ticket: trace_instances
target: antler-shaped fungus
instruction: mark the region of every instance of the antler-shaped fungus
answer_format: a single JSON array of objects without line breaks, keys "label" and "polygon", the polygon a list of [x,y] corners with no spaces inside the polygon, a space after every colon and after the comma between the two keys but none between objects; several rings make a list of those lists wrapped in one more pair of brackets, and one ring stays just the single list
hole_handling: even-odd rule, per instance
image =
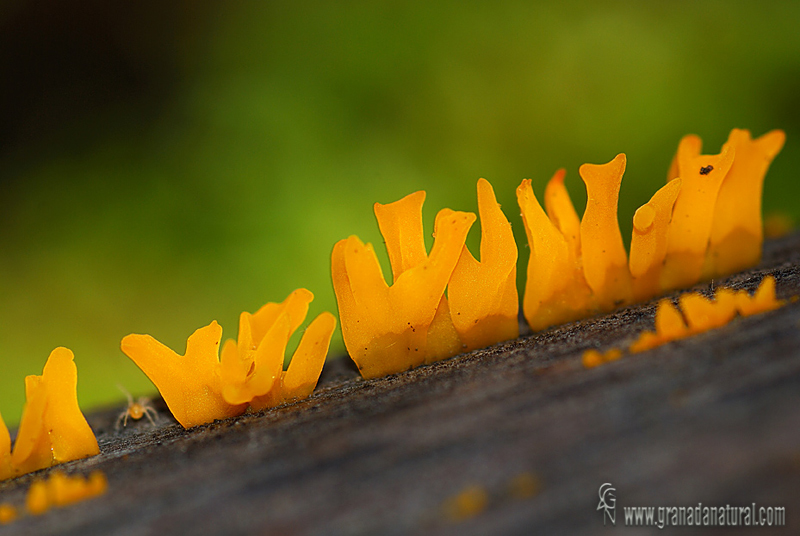
[{"label": "antler-shaped fungus", "polygon": [[468,231],[475,219],[474,214],[443,209],[437,215],[435,225],[435,241],[429,256],[426,252],[423,238],[421,209],[426,193],[420,190],[388,205],[374,204],[374,211],[388,251],[393,274],[393,285],[387,286],[372,245],[363,243],[356,235],[337,242],[332,253],[332,279],[338,304],[343,336],[349,355],[356,363],[363,377],[371,378],[398,372],[453,355],[461,350],[461,342],[450,318],[449,306],[444,292],[461,254]]},{"label": "antler-shaped fungus", "polygon": [[220,360],[223,398],[231,404],[249,403],[252,409],[257,410],[275,406],[289,400],[305,398],[311,394],[320,376],[336,321],[330,313],[324,312],[315,318],[305,331],[286,371],[283,370],[285,350],[289,339],[306,318],[309,304],[313,299],[313,293],[303,288],[293,291],[282,303],[268,303],[252,315],[246,312],[241,314],[238,341],[228,340],[223,347]]},{"label": "antler-shaped fungus", "polygon": [[222,330],[217,322],[213,321],[207,326],[198,329],[188,338],[184,355],[178,354],[149,335],[132,334],[122,338],[121,349],[148,377],[160,392],[171,412],[181,425],[186,428],[241,414],[248,408],[245,403],[235,405],[227,403],[222,395],[218,353]]},{"label": "antler-shaped fungus", "polygon": [[196,331],[188,338],[185,356],[179,355],[149,335],[128,334],[122,341],[121,348],[155,384],[176,420],[186,428],[242,414],[250,404],[254,410],[276,405],[286,400],[308,396],[317,383],[336,321],[330,313],[320,314],[306,331],[287,372],[283,373],[284,352],[288,339],[304,320],[313,295],[305,289],[298,289],[281,304],[269,303],[253,315],[242,313],[240,320],[239,342],[227,341],[221,363],[218,355],[222,329],[216,321]]},{"label": "antler-shaped fungus", "polygon": [[785,143],[785,133],[780,130],[773,130],[754,140],[748,130],[732,129],[728,141],[735,149],[735,160],[720,186],[715,206],[705,273],[706,278],[728,275],[757,264],[761,258],[763,231],[761,208],[763,182],[770,164]]},{"label": "antler-shaped fungus", "polygon": [[[584,164],[579,170],[587,190],[587,207],[580,221],[563,184],[564,170],[559,170],[550,181],[545,192],[547,217],[533,194],[529,180],[524,180],[516,192],[531,250],[523,305],[526,319],[533,330],[577,319],[633,301],[646,300],[663,292],[695,284],[701,279],[726,275],[757,263],[760,258],[763,238],[760,207],[764,176],[772,160],[782,147],[786,135],[777,129],[753,141],[748,131],[733,128],[719,155],[700,155],[702,141],[695,135],[684,136],[668,172],[668,183],[635,212],[629,260],[624,250],[616,217],[618,196],[626,162],[624,153],[604,165]],[[667,316],[667,305],[661,305]]]},{"label": "antler-shaped fungus", "polygon": [[0,416],[0,480],[23,474],[69,461],[99,454],[99,448],[94,434],[89,426],[78,405],[76,389],[77,385],[77,369],[74,362],[74,354],[67,348],[59,347],[52,351],[45,365],[41,376],[31,375],[26,377],[26,401],[13,451],[7,429]]},{"label": "antler-shaped fungus", "polygon": [[490,183],[484,179],[479,179],[477,187],[478,193],[478,204],[481,226],[480,262],[475,259],[466,246],[463,247],[461,255],[450,280],[448,294],[452,321],[466,351],[485,347],[500,341],[514,339],[519,336],[518,310],[519,306],[516,284],[516,263],[518,253],[511,226],[500,208]]},{"label": "antler-shaped fungus", "polygon": [[669,225],[667,237],[667,251],[660,283],[663,291],[691,286],[700,280],[710,237],[718,191],[734,160],[737,149],[729,142],[724,145],[721,153],[717,155],[700,155],[702,143],[699,137],[689,134],[681,140],[676,157],[678,173],[682,182],[680,191],[674,205],[672,219]]},{"label": "antler-shaped fungus", "polygon": [[620,154],[613,161],[602,165],[584,164],[579,171],[587,189],[587,206],[583,218],[579,221],[563,183],[565,172],[559,169],[548,184],[545,194],[548,215],[543,211],[534,194],[529,179],[523,180],[516,192],[530,248],[526,286],[523,303],[525,317],[532,329],[539,330],[557,324],[582,318],[598,310],[608,310],[633,300],[632,283],[628,263],[617,220],[617,201],[622,177],[625,167],[625,154]]},{"label": "antler-shaped fungus", "polygon": [[[533,192],[530,179],[525,179],[517,189],[517,198],[530,247],[530,253],[527,269],[527,281],[523,299],[523,310],[525,318],[532,329],[540,330],[556,324],[567,322],[586,316],[588,311],[594,310],[591,291],[584,278],[582,266],[578,257],[580,250],[580,234],[575,232],[571,216],[574,210],[563,186],[564,171],[560,169],[551,180],[548,189],[554,190],[552,209],[550,219],[543,211]],[[572,229],[564,234],[552,221],[560,222],[563,230]]]},{"label": "antler-shaped fungus", "polygon": [[680,191],[681,185],[681,179],[674,179],[655,193],[649,202],[637,209],[633,218],[633,226],[629,264],[630,271],[633,278],[634,299],[638,301],[646,300],[661,293],[660,277],[667,249],[667,235],[675,201]]}]

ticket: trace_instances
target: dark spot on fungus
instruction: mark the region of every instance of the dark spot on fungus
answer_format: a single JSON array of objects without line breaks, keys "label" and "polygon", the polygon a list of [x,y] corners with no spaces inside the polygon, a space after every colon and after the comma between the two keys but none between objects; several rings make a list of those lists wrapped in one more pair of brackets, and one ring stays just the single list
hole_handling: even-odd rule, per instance
[{"label": "dark spot on fungus", "polygon": [[701,167],[699,172],[701,176],[702,175],[706,175],[710,173],[713,169],[713,166],[711,165],[707,165],[709,166]]}]

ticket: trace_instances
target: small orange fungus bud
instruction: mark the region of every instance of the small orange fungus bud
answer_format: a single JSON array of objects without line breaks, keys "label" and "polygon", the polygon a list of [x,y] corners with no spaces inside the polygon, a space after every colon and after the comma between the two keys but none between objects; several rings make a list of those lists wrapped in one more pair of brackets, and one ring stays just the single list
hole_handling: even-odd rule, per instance
[{"label": "small orange fungus bud", "polygon": [[449,282],[448,293],[450,313],[453,325],[467,351],[488,346],[497,342],[517,338],[519,334],[518,311],[519,306],[516,285],[516,272],[517,250],[510,224],[501,210],[490,183],[481,178],[478,182],[478,203],[481,226],[480,262],[476,260],[465,245]]},{"label": "small orange fungus bud", "polygon": [[510,496],[519,499],[523,499],[532,497],[536,495],[542,490],[543,484],[537,475],[528,472],[524,472],[511,479],[508,485],[508,491]]},{"label": "small orange fungus bud", "polygon": [[28,512],[32,515],[40,515],[46,512],[51,506],[49,501],[47,485],[45,481],[39,480],[33,482],[27,493],[26,500],[26,507]]},{"label": "small orange fungus bud", "polygon": [[680,296],[679,300],[683,315],[672,303],[670,299],[664,299],[659,302],[655,323],[656,332],[645,331],[628,349],[634,353],[644,351],[668,342],[723,326],[730,322],[738,312],[742,317],[772,310],[784,305],[784,301],[775,299],[775,277],[769,276],[764,278],[755,293],[751,296],[745,291],[736,291],[726,288],[717,288],[713,302],[698,293],[687,293]]},{"label": "small orange fungus bud", "polygon": [[612,348],[604,353],[602,353],[595,349],[590,349],[583,352],[582,359],[582,363],[585,368],[593,368],[608,362],[619,360],[622,355],[622,351],[617,348]]},{"label": "small orange fungus bud", "polygon": [[375,203],[374,211],[388,251],[393,274],[393,283],[390,287],[386,282],[371,244],[364,244],[356,235],[340,241],[333,247],[331,268],[333,283],[338,305],[344,341],[349,354],[365,378],[377,377],[402,371],[422,364],[451,356],[460,351],[462,344],[454,327],[444,292],[462,252],[467,234],[475,219],[474,214],[443,209],[437,215],[435,225],[435,242],[429,255],[425,249],[420,212],[426,193],[421,191],[409,195],[399,201],[384,205]]},{"label": "small orange fungus bud", "polygon": [[0,418],[0,479],[20,475],[57,464],[98,454],[99,450],[96,439],[78,405],[76,390],[77,384],[77,372],[72,351],[59,346],[50,354],[41,376],[32,375],[26,377],[26,401],[13,451],[10,455],[10,441],[7,429]]},{"label": "small orange fungus bud", "polygon": [[659,303],[656,314],[655,325],[657,334],[663,338],[673,340],[685,337],[689,335],[689,329],[684,320],[678,308],[668,299],[661,299]]},{"label": "small orange fungus bud", "polygon": [[713,221],[709,243],[707,277],[714,277],[730,274],[755,265],[760,261],[763,237],[761,209],[763,182],[768,169],[772,161],[782,148],[785,141],[785,133],[780,130],[773,130],[754,140],[748,130],[732,129],[727,143],[735,148],[735,159],[720,188],[714,208]]},{"label": "small orange fungus bud", "polygon": [[794,222],[792,217],[785,212],[769,212],[764,218],[763,228],[764,238],[779,238],[789,234],[794,228]]},{"label": "small orange fungus bud", "polygon": [[0,525],[9,523],[13,521],[17,518],[17,512],[16,508],[11,505],[5,504],[0,504]]},{"label": "small orange fungus bud", "polygon": [[746,291],[738,291],[735,295],[735,306],[740,315],[744,316],[748,316],[777,309],[786,304],[784,300],[777,300],[775,292],[775,279],[772,275],[763,278],[759,286],[751,297]]},{"label": "small orange fungus bud", "polygon": [[485,510],[489,501],[489,497],[487,491],[481,486],[474,485],[465,488],[461,492],[447,500],[443,506],[444,514],[453,522],[459,522],[477,516]]},{"label": "small orange fungus bud", "polygon": [[679,299],[680,307],[684,314],[691,333],[699,333],[720,327],[731,321],[737,312],[733,300],[733,293],[728,289],[719,289],[716,295],[716,299],[712,301],[698,293],[689,293],[681,295]]},{"label": "small orange fungus bud", "polygon": [[46,480],[39,480],[34,482],[29,489],[26,499],[26,506],[29,513],[33,515],[38,515],[44,513],[52,507],[62,507],[95,497],[104,494],[107,490],[108,484],[105,475],[98,471],[92,473],[87,479],[80,476],[68,476],[62,472],[56,471]]},{"label": "small orange fungus bud", "polygon": [[636,353],[650,349],[672,340],[680,339],[689,335],[689,329],[684,320],[680,312],[670,299],[660,299],[657,310],[655,320],[656,332],[645,331],[641,333],[638,339],[630,346],[629,352]]}]

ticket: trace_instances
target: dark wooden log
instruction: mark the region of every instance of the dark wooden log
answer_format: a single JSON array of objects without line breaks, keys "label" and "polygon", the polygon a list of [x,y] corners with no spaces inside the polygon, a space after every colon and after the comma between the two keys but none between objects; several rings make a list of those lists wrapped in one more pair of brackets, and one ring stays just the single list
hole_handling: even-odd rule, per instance
[{"label": "dark wooden log", "polygon": [[[775,312],[735,320],[723,328],[587,370],[581,364],[581,353],[588,348],[626,347],[642,329],[653,329],[655,301],[535,334],[390,377],[363,381],[346,359],[331,361],[314,396],[295,404],[183,431],[161,404],[159,425],[151,427],[144,419],[116,432],[113,424],[122,406],[88,415],[101,445],[101,455],[60,466],[66,472],[85,474],[98,468],[107,474],[110,490],[102,497],[0,527],[1,534],[401,534],[405,533],[502,534],[594,533],[611,530],[598,509],[598,487],[608,481],[617,489],[617,527],[624,523],[623,506],[785,506],[788,533],[800,532],[800,304],[791,303]],[[767,244],[764,260],[760,267],[713,284],[754,289],[764,274],[775,274],[780,298],[800,295],[800,234]],[[484,492],[488,502],[473,517],[457,520],[447,513],[443,504],[472,485]],[[21,505],[30,482],[49,473],[42,471],[0,484],[0,501]],[[527,475],[525,494],[513,489],[519,475]]]}]

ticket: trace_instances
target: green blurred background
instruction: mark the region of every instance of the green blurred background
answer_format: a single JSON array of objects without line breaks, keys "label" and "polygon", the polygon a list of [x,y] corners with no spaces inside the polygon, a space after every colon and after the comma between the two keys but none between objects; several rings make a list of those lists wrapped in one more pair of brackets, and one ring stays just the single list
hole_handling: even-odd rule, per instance
[{"label": "green blurred background", "polygon": [[[786,130],[789,141],[768,175],[763,207],[799,216],[797,179],[790,171],[800,166],[800,2],[561,2],[558,7],[526,2],[347,2],[139,2],[4,0],[0,12],[0,266],[0,411],[8,424],[17,423],[24,400],[24,375],[39,374],[50,351],[61,344],[74,350],[79,370],[78,398],[85,409],[123,399],[117,383],[137,394],[155,391],[149,381],[119,350],[119,340],[129,332],[148,333],[182,353],[187,335],[216,318],[224,327],[224,337],[235,336],[239,313],[285,297],[293,289],[304,285],[317,295],[310,314],[336,309],[329,273],[329,255],[334,242],[351,234],[381,244],[371,204],[392,201],[420,188],[428,191],[424,216],[428,231],[439,208],[476,210],[475,183],[480,176],[490,180],[518,235],[523,263],[528,258],[513,190],[523,178],[532,178],[538,194],[557,167],[567,167],[567,183],[580,210],[586,198],[576,170],[584,162],[602,163],[625,151],[629,157],[619,210],[624,235],[629,235],[631,214],[661,185],[680,136],[692,132],[703,136],[708,152],[716,152],[732,127],[750,128],[756,136],[774,127]],[[332,354],[343,353],[338,330]],[[479,232],[476,224],[469,243],[477,247]]]}]

